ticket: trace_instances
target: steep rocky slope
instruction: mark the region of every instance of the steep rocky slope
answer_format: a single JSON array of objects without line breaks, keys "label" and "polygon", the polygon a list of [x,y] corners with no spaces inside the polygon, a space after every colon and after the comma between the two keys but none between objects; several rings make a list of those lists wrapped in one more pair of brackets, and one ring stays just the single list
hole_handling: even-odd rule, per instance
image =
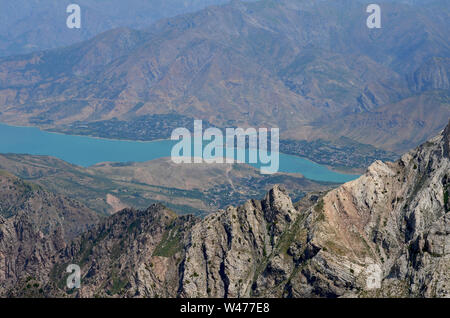
[{"label": "steep rocky slope", "polygon": [[[404,99],[398,102],[381,106],[370,112],[349,114],[332,123],[322,129],[328,134],[332,132],[338,135],[342,135],[358,141],[391,150],[401,154],[412,148],[412,145],[419,145],[437,134],[444,128],[450,107],[450,90],[441,90],[427,91]],[[317,134],[324,134],[322,130]]]},{"label": "steep rocky slope", "polygon": [[425,63],[416,70],[409,79],[410,85],[415,92],[424,91],[432,89],[433,90],[450,90],[450,84],[449,80],[450,74],[450,58],[433,58]]},{"label": "steep rocky slope", "polygon": [[37,281],[46,276],[53,265],[52,257],[70,241],[99,221],[98,215],[74,200],[51,193],[33,184],[24,181],[3,171],[0,171],[0,295],[7,293],[10,287],[27,279]]},{"label": "steep rocky slope", "polygon": [[201,219],[187,216],[178,217],[162,206],[156,204],[145,211],[123,210],[77,239],[59,254],[48,285],[45,290],[50,295],[66,296],[64,268],[69,263],[81,264],[83,274],[82,287],[73,294],[82,296],[145,297],[167,296],[196,297],[379,297],[383,296],[406,297],[448,297],[450,290],[450,227],[449,218],[450,123],[443,133],[403,156],[396,162],[374,162],[363,176],[326,193],[312,193],[294,205],[285,190],[278,186],[269,191],[263,200],[251,200],[239,207],[230,207]]},{"label": "steep rocky slope", "polygon": [[[449,151],[450,129],[448,125],[442,135],[432,139],[413,151],[406,154],[398,161],[394,163],[375,162],[362,177],[327,193],[320,202],[320,206],[325,220],[313,229],[311,243],[327,251],[329,258],[323,254],[313,260],[316,266],[323,267],[325,263],[333,262],[336,267],[334,274],[348,271],[348,267],[353,268],[354,278],[371,264],[380,269],[383,280],[381,289],[373,290],[368,294],[393,295],[436,296],[441,297],[449,295],[450,228],[448,210],[448,202],[450,163]],[[329,279],[317,279],[320,284],[330,283]],[[344,260],[351,263],[345,265]],[[343,261],[338,262],[343,255]]]},{"label": "steep rocky slope", "polygon": [[58,255],[56,265],[50,273],[50,284],[44,289],[54,296],[63,296],[66,282],[64,275],[66,266],[71,263],[81,266],[83,274],[83,282],[78,294],[83,297],[132,296],[173,297],[177,295],[179,275],[178,267],[183,253],[183,242],[187,241],[187,232],[198,219],[192,216],[178,216],[160,204],[154,204],[146,210],[141,211],[126,209],[116,214],[75,240]]}]

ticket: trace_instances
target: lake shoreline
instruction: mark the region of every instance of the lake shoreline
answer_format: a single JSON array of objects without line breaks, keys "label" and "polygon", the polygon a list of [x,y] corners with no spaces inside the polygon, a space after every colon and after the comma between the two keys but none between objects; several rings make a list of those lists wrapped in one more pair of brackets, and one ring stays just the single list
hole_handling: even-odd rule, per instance
[{"label": "lake shoreline", "polygon": [[[0,129],[3,136],[14,136],[10,138],[5,138],[0,143],[0,153],[22,153],[36,155],[44,155],[57,158],[76,165],[87,167],[103,162],[143,162],[170,156],[173,140],[165,139],[150,141],[135,141],[87,136],[83,135],[70,135],[59,132],[52,132],[33,126],[23,126],[0,124]],[[279,153],[281,162],[279,172],[300,174],[311,180],[338,183],[343,183],[356,178],[360,175],[336,172],[324,165],[318,164],[307,158],[287,154]],[[260,166],[259,162],[252,166]]]}]

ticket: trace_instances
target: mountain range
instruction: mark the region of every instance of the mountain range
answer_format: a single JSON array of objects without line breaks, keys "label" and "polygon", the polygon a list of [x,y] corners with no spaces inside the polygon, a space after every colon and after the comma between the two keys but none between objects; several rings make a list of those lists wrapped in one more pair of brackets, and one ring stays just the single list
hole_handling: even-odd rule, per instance
[{"label": "mountain range", "polygon": [[[160,19],[198,10],[209,5],[224,3],[224,0],[154,0],[150,1],[134,0],[123,1],[117,0],[99,0],[93,1],[79,0],[75,2],[67,0],[17,0],[13,2],[6,0],[1,0],[0,5],[0,11],[9,13],[4,15],[0,22],[0,56],[23,54],[46,49],[50,49],[69,45],[89,39],[105,31],[119,27],[145,28]],[[79,5],[81,10],[81,29],[69,29],[66,25],[66,21],[69,15],[66,11],[68,5],[74,3]]]},{"label": "mountain range", "polygon": [[[438,133],[445,125],[450,114],[449,99],[449,6],[447,1],[438,1],[428,5],[390,1],[382,3],[383,25],[381,29],[369,29],[366,25],[366,3],[358,1],[263,0],[255,2],[237,1],[161,20],[144,29],[119,28],[97,35],[89,40],[66,47],[0,59],[0,121],[13,124],[34,125],[55,131],[98,136],[103,127],[115,127],[113,137],[137,135],[145,139],[167,138],[166,134],[138,134],[133,127],[141,124],[141,118],[150,118],[145,127],[171,127],[173,117],[202,119],[217,127],[280,127],[281,137],[285,143],[323,141],[333,144],[343,137],[363,147],[368,144],[385,151],[403,153]],[[128,123],[116,126],[117,121]]]}]

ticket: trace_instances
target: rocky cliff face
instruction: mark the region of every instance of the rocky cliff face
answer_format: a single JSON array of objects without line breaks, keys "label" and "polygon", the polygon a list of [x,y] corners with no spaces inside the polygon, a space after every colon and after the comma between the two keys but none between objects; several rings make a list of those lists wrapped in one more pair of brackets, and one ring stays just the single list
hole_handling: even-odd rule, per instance
[{"label": "rocky cliff face", "polygon": [[47,276],[54,263],[53,256],[60,250],[64,248],[66,244],[99,220],[96,214],[74,200],[48,192],[33,184],[24,181],[0,170],[0,295],[10,295],[19,292],[23,295],[44,294],[40,287]]},{"label": "rocky cliff face", "polygon": [[303,215],[293,205],[287,194],[280,187],[274,187],[262,201],[249,201],[239,208],[230,207],[225,211],[211,215],[193,227],[186,249],[186,256],[181,284],[180,295],[187,297],[246,297],[273,293],[271,289],[278,289],[278,285],[287,280],[290,273],[294,268],[294,263],[283,264],[284,258],[291,258],[285,254],[289,235],[295,236],[293,229]]},{"label": "rocky cliff face", "polygon": [[141,211],[127,209],[117,213],[71,243],[57,256],[56,265],[50,274],[52,280],[47,289],[52,296],[65,296],[65,269],[68,264],[76,264],[81,267],[83,275],[83,283],[77,294],[82,297],[144,297],[176,297],[179,283],[179,267],[184,254],[183,244],[187,239],[187,232],[198,219],[191,216],[178,216],[160,204],[150,206],[147,210]]},{"label": "rocky cliff face", "polygon": [[[321,248],[318,256],[311,261],[319,267],[332,262],[338,266],[332,271],[332,277],[340,279],[346,273],[357,290],[356,294],[441,297],[449,295],[450,241],[450,227],[448,211],[448,200],[450,164],[448,153],[449,143],[449,126],[441,135],[427,142],[414,151],[406,154],[398,161],[394,163],[375,162],[362,177],[327,193],[323,198],[322,209],[325,221],[318,224],[312,231],[312,244]],[[367,288],[358,281],[361,274],[369,272],[369,277],[373,277],[374,268],[377,273],[376,285],[380,288]],[[326,277],[315,283],[329,284],[332,289],[339,286]],[[355,292],[342,290],[337,293],[347,294]]]}]

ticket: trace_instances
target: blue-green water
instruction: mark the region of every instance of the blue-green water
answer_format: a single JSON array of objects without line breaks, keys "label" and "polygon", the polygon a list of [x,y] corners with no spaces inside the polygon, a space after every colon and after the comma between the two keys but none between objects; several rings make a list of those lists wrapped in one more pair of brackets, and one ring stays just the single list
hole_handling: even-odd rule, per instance
[{"label": "blue-green water", "polygon": [[[146,142],[101,139],[92,137],[68,135],[46,132],[34,127],[17,127],[0,124],[0,153],[9,153],[53,156],[73,164],[87,167],[102,162],[142,162],[164,157],[170,157],[172,146],[177,142],[169,140]],[[334,182],[345,182],[355,179],[357,175],[342,174],[332,171],[325,167],[303,158],[280,153],[280,158],[279,172],[300,173],[311,180]],[[260,167],[256,163],[252,166]]]}]

